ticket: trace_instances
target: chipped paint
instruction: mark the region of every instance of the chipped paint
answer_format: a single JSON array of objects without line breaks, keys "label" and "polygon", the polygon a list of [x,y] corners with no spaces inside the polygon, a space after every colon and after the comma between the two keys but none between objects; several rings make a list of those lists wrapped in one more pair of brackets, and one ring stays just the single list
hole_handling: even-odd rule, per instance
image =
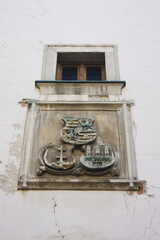
[{"label": "chipped paint", "polygon": [[21,149],[22,139],[21,134],[17,134],[16,137],[16,141],[14,141],[9,144],[10,146],[9,151],[9,155],[12,156],[14,156],[18,161],[20,158],[21,153]]},{"label": "chipped paint", "polygon": [[14,131],[15,130],[19,130],[21,127],[21,125],[19,124],[13,124]]},{"label": "chipped paint", "polygon": [[17,189],[17,183],[18,175],[17,171],[18,173],[17,166],[13,163],[15,162],[12,162],[6,165],[5,166],[5,172],[4,174],[0,174],[0,187],[4,192],[8,194],[8,193],[12,193],[13,195]]}]

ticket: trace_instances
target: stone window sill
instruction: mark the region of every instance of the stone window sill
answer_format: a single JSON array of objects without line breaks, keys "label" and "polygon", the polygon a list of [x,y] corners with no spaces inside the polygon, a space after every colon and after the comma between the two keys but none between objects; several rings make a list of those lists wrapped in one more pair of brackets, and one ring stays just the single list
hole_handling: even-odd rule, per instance
[{"label": "stone window sill", "polygon": [[122,89],[123,88],[125,87],[126,83],[125,81],[56,81],[39,80],[35,81],[35,86],[40,89],[40,94],[43,95],[63,95],[61,94],[68,95],[81,95],[81,94],[105,96],[114,95],[121,95]]}]

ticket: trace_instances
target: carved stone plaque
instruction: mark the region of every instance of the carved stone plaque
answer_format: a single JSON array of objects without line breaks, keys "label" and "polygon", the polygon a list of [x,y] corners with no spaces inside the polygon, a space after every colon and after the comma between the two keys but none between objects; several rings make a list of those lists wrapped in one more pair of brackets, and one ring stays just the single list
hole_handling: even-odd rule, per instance
[{"label": "carved stone plaque", "polygon": [[95,102],[58,103],[38,101],[31,101],[28,107],[22,155],[22,164],[20,169],[18,185],[19,189],[115,189],[122,190],[137,189],[138,183],[136,172],[136,168],[134,168],[134,147],[132,139],[130,112],[131,104],[123,102],[115,103]]},{"label": "carved stone plaque", "polygon": [[[115,151],[112,146],[109,146],[109,144],[93,145],[86,145],[86,144],[95,140],[96,136],[96,130],[93,126],[94,119],[88,118],[79,118],[71,116],[61,118],[65,122],[65,127],[63,128],[61,137],[63,141],[70,144],[66,144],[60,145],[51,143],[46,145],[40,152],[40,156],[39,158],[40,162],[40,166],[37,172],[38,177],[39,176],[46,172],[60,175],[67,174],[73,174],[72,171],[73,169],[75,173],[75,168],[81,168],[81,172],[85,175],[87,173],[83,169],[83,167],[90,171],[89,175],[98,175],[99,171],[103,170],[103,174],[105,174],[104,170],[112,166],[116,162],[116,158]],[[72,153],[74,148],[75,150],[77,145],[82,145],[81,150],[85,152],[81,157],[77,159],[77,164],[74,156]]]}]

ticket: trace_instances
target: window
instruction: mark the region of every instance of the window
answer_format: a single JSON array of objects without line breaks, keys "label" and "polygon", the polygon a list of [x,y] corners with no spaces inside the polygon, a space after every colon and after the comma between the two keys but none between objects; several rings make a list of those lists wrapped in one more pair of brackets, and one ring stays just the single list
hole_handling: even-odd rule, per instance
[{"label": "window", "polygon": [[58,80],[62,80],[66,81],[69,80],[86,81],[84,80],[93,81],[120,81],[119,73],[117,51],[117,46],[115,45],[90,46],[86,45],[74,45],[70,46],[64,45],[46,45],[44,55],[42,70],[42,75],[41,80],[53,81]]},{"label": "window", "polygon": [[[99,96],[121,95],[122,88],[125,86],[125,81],[120,81],[118,62],[117,51],[117,45],[99,45],[101,46],[93,45],[46,45],[45,47],[43,60],[41,80],[35,80],[35,86],[39,88],[41,95],[52,95],[52,99],[59,95],[63,96],[67,95],[84,95],[88,98],[93,98]],[[71,81],[72,85],[70,83]]]},{"label": "window", "polygon": [[104,53],[95,53],[91,52],[93,53],[58,53],[57,60],[57,65],[56,80],[64,80],[64,81],[69,80],[73,80],[86,81],[84,80],[93,81],[97,81],[106,80],[105,73],[105,58]]},{"label": "window", "polygon": [[90,64],[91,65],[85,64],[79,64],[75,65],[69,64],[58,64],[56,79],[57,80],[65,80],[63,81],[69,80],[73,80],[85,81],[83,80],[92,81],[98,81],[105,80],[105,72],[104,65],[100,65]]}]

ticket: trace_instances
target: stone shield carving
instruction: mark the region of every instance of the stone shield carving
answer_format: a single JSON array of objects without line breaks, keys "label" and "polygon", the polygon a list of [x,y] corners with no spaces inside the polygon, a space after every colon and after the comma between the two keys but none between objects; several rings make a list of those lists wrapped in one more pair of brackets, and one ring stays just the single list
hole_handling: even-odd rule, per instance
[{"label": "stone shield carving", "polygon": [[107,144],[103,144],[105,145],[95,145],[97,146],[86,145],[84,148],[84,156],[83,154],[80,158],[80,161],[82,165],[83,166],[89,170],[103,170],[111,166],[115,163],[115,152],[113,148]]},{"label": "stone shield carving", "polygon": [[[93,125],[94,124],[94,120],[90,118],[81,118],[70,116],[66,116],[62,118],[64,124],[61,135],[61,139],[65,142],[63,145],[51,143],[45,146],[40,152],[40,166],[38,170],[37,174],[40,175],[45,171],[50,173],[61,174],[59,175],[74,173],[78,175],[83,174],[83,171],[87,171],[94,174],[96,171],[101,172],[106,169],[110,167],[114,164],[116,160],[115,151],[112,146],[107,143],[103,144],[95,145],[95,142],[92,142],[95,140],[97,135],[96,130]],[[83,151],[85,154],[79,156],[78,160],[76,154],[76,160],[73,153],[74,148],[76,150]],[[81,145],[81,150],[78,146]],[[74,172],[77,171],[79,170],[79,172]]]},{"label": "stone shield carving", "polygon": [[45,171],[50,172],[61,171],[70,169],[74,166],[75,162],[75,158],[72,156],[72,152],[74,148],[74,146],[72,145],[62,145],[52,144],[53,143],[46,145],[40,152],[40,161],[41,165],[37,173],[39,175],[40,175]]},{"label": "stone shield carving", "polygon": [[95,140],[97,134],[95,129],[93,126],[94,120],[89,118],[81,118],[66,116],[67,117],[63,117],[62,120],[63,121],[65,126],[63,128],[61,136],[62,140],[67,143],[77,145],[81,145],[89,143]]}]

